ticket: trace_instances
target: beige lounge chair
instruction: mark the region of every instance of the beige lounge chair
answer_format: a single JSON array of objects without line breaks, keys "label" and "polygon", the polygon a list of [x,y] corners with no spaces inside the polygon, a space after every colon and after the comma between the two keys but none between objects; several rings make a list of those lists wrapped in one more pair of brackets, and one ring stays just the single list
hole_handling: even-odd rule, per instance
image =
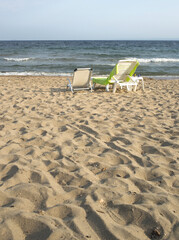
[{"label": "beige lounge chair", "polygon": [[72,83],[68,77],[69,85],[68,83],[67,88],[69,87],[73,94],[75,90],[91,89],[91,93],[92,92],[92,88],[91,79],[92,69],[90,68],[78,68],[74,70],[74,72],[72,81]]}]

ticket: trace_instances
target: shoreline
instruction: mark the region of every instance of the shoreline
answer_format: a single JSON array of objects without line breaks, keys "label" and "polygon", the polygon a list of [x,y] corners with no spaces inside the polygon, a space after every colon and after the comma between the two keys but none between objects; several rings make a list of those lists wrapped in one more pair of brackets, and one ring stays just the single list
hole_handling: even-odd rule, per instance
[{"label": "shoreline", "polygon": [[179,145],[179,80],[160,80],[145,78],[145,92],[142,91],[141,85],[139,85],[136,92],[127,92],[118,88],[116,94],[105,92],[104,87],[97,87],[95,91],[79,91],[74,94],[66,90],[67,81],[66,77],[52,76],[0,76],[0,235],[0,239],[5,240],[39,239],[44,240],[68,239],[73,240],[112,240],[125,239],[134,240],[169,239],[176,240],[179,236],[179,157],[178,153]]},{"label": "shoreline", "polygon": [[[30,74],[26,73],[28,74],[21,73],[23,74],[20,73],[18,74],[16,73],[8,74],[4,73],[0,73],[0,77],[22,77],[20,76],[25,77],[56,77],[71,77],[73,76],[73,72],[71,73],[57,73],[59,74],[54,73],[34,74],[28,73]],[[142,77],[146,79],[165,80],[178,80],[179,78],[179,76],[165,75],[159,75],[161,76],[157,75],[155,76],[149,75],[150,76],[142,75]],[[110,75],[101,75],[93,74],[92,77],[107,77]]]}]

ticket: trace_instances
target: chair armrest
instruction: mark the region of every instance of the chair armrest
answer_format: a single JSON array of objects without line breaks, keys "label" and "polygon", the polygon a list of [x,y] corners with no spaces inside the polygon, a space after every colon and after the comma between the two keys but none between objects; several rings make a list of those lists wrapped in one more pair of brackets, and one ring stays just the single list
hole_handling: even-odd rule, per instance
[{"label": "chair armrest", "polygon": [[118,79],[114,76],[113,76],[111,80],[108,81],[111,83],[117,83],[124,82],[122,80]]},{"label": "chair armrest", "polygon": [[128,76],[126,77],[129,77],[132,82],[137,83],[139,82],[139,77],[135,76],[126,75]]},{"label": "chair armrest", "polygon": [[140,80],[142,83],[142,88],[144,92],[144,82],[143,77],[139,76],[140,77],[136,76],[132,76],[128,75],[128,76],[130,79],[132,81],[137,84],[138,84]]}]

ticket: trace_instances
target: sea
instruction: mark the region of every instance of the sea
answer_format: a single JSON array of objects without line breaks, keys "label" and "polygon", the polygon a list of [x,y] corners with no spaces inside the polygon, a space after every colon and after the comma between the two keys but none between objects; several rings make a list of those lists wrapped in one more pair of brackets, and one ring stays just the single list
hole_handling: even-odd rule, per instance
[{"label": "sea", "polygon": [[86,41],[64,41],[60,40],[58,41],[0,41],[0,75],[27,75],[68,76],[72,75],[75,68],[89,67],[93,69],[93,75],[107,76],[119,60],[130,60],[137,59],[140,64],[136,72],[137,75],[166,79],[179,79],[179,41]]}]

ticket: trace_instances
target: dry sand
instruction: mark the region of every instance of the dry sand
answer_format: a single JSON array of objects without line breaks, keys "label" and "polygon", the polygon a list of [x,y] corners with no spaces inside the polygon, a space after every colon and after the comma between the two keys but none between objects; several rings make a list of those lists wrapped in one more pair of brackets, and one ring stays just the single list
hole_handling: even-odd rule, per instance
[{"label": "dry sand", "polygon": [[179,80],[159,80],[145,79],[145,92],[141,91],[141,86],[134,92],[128,93],[124,90],[118,90],[116,94],[106,92],[102,89],[98,89],[94,92],[82,91],[73,94],[65,89],[67,79],[60,77],[22,77],[8,76],[0,78],[0,240],[57,240],[61,239],[74,240],[81,240],[86,239],[97,240],[174,239],[179,239],[179,118],[178,113],[179,107]]}]

